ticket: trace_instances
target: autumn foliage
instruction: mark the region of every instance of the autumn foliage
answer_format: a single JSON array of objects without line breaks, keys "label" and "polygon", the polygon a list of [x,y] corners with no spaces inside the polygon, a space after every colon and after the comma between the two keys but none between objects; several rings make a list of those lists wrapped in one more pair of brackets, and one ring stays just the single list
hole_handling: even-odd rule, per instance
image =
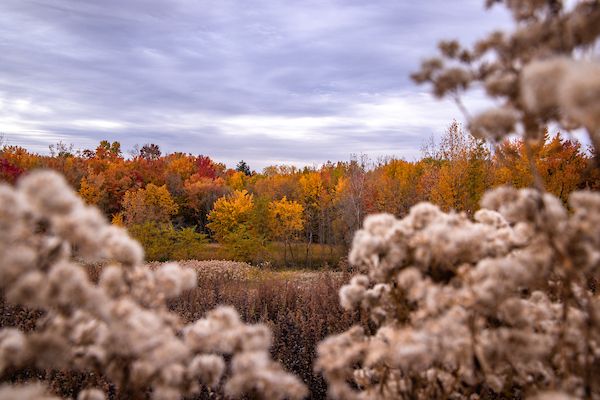
[{"label": "autumn foliage", "polygon": [[[145,145],[130,157],[123,156],[120,144],[104,141],[94,150],[75,151],[61,143],[50,156],[39,155],[18,147],[6,146],[0,150],[0,179],[12,184],[23,173],[39,168],[50,168],[61,172],[87,203],[98,206],[108,218],[129,228],[133,235],[144,244],[150,259],[160,260],[176,256],[160,249],[170,247],[179,230],[187,229],[222,245],[224,257],[258,262],[276,260],[282,264],[313,266],[329,263],[349,246],[354,232],[368,213],[388,212],[398,216],[406,215],[411,206],[421,201],[431,201],[442,208],[474,213],[485,190],[507,183],[518,188],[532,185],[534,176],[530,167],[533,162],[547,190],[566,201],[569,193],[580,188],[598,188],[599,175],[585,168],[593,155],[573,139],[561,134],[543,136],[529,151],[520,139],[507,140],[492,148],[484,142],[467,134],[459,123],[452,122],[437,142],[426,144],[421,160],[412,161],[390,158],[370,160],[364,156],[354,156],[347,162],[328,162],[317,168],[298,168],[291,166],[266,167],[262,173],[251,172],[245,162],[238,169],[229,169],[205,156],[180,153],[163,154],[157,145]],[[156,240],[148,241],[141,231],[159,234]],[[322,251],[318,248],[331,247],[330,257]],[[202,253],[199,248],[204,239],[189,255]],[[174,252],[185,257],[185,252]]]}]

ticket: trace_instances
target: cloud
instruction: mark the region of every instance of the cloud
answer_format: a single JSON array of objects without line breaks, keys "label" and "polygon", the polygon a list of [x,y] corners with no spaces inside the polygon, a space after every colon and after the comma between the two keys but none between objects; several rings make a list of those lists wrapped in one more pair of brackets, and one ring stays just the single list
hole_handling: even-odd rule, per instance
[{"label": "cloud", "polygon": [[[418,66],[420,59],[434,52],[436,41],[449,35],[468,42],[509,21],[500,10],[485,14],[480,1],[471,0],[414,2],[391,0],[304,0],[292,1],[254,0],[107,0],[100,2],[73,0],[2,0],[0,10],[5,19],[0,28],[0,49],[3,59],[0,69],[0,130],[13,142],[41,152],[58,140],[74,143],[76,147],[93,147],[100,139],[120,140],[126,149],[137,143],[155,142],[165,150],[207,154],[231,165],[242,158],[258,169],[275,162],[306,164],[347,158],[350,153],[389,154],[406,157],[415,157],[424,139],[440,131],[455,117],[461,117],[453,104],[433,100],[410,82],[407,75]],[[476,96],[468,100],[480,105],[481,99]]]}]

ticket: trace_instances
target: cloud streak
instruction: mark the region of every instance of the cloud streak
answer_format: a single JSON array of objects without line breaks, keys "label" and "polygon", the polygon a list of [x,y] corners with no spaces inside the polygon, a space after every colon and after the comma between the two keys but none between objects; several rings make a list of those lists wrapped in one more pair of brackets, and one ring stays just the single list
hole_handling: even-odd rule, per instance
[{"label": "cloud streak", "polygon": [[[411,2],[392,0],[308,0],[288,1],[266,0],[104,0],[3,0],[0,4],[0,50],[3,60],[0,69],[0,132],[7,134],[9,141],[41,152],[58,140],[74,143],[77,148],[93,147],[100,139],[120,140],[124,148],[153,141],[167,151],[182,151],[209,155],[230,165],[243,158],[258,169],[273,163],[311,164],[347,158],[350,153],[389,154],[410,158],[416,155],[424,139],[443,130],[453,117],[460,117],[453,104],[433,100],[410,82],[407,75],[417,67],[421,58],[433,52],[437,41],[449,35],[468,42],[495,27],[506,25],[508,19],[500,10],[485,14],[481,2],[472,0]],[[483,100],[476,96],[469,99],[477,108]]]}]

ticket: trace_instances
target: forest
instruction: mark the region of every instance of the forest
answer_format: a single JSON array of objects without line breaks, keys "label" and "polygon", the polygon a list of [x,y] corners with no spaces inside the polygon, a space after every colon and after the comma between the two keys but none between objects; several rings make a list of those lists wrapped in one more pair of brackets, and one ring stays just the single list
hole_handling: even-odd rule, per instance
[{"label": "forest", "polygon": [[508,139],[494,147],[468,134],[455,120],[440,135],[440,141],[424,141],[421,160],[408,161],[392,156],[373,161],[364,155],[353,155],[349,161],[328,162],[320,166],[299,168],[285,165],[272,166],[256,173],[243,160],[233,169],[212,160],[209,156],[180,153],[162,154],[158,144],[146,144],[125,154],[118,142],[103,141],[94,149],[74,151],[73,146],[62,143],[50,146],[50,155],[35,154],[15,145],[0,148],[0,179],[13,184],[21,174],[40,168],[48,168],[60,172],[87,203],[98,207],[113,224],[127,227],[131,235],[143,244],[148,261],[199,259],[228,259],[273,265],[312,268],[335,267],[348,251],[353,235],[367,214],[386,212],[402,218],[416,203],[429,201],[447,211],[454,210],[472,215],[478,210],[481,198],[486,190],[503,185],[524,188],[532,185],[534,178],[530,164],[534,164],[546,189],[566,203],[569,194],[578,189],[599,190],[600,176],[597,170],[587,168],[594,155],[593,147],[584,148],[576,139],[549,133],[528,153],[521,138]]}]

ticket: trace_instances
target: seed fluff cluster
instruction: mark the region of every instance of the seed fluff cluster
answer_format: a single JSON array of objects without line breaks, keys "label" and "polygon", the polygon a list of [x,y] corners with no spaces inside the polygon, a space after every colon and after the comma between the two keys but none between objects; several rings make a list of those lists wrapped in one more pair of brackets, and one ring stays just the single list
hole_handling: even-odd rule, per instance
[{"label": "seed fluff cluster", "polygon": [[[7,302],[45,311],[35,330],[25,333],[13,328],[0,329],[0,372],[31,366],[43,369],[92,371],[101,374],[116,385],[121,398],[179,399],[222,385],[226,394],[234,398],[249,395],[271,399],[302,398],[307,394],[304,385],[270,359],[271,331],[264,325],[247,325],[241,321],[236,311],[228,307],[217,308],[196,322],[186,325],[166,307],[166,300],[196,286],[197,279],[195,270],[168,263],[155,270],[143,265],[143,250],[123,229],[109,224],[96,208],[86,206],[59,174],[39,170],[21,179],[15,188],[0,184],[0,287]],[[49,398],[39,386],[0,387],[0,398]],[[92,282],[80,262],[106,262],[98,282]],[[98,389],[90,388],[78,394],[80,399],[101,399],[105,396]]]},{"label": "seed fluff cluster", "polygon": [[[582,0],[569,2],[554,0],[486,0],[486,6],[490,7],[498,3],[504,5],[512,15],[516,29],[512,32],[497,31],[478,41],[470,48],[463,47],[455,40],[442,41],[439,45],[440,56],[423,61],[420,69],[411,76],[416,83],[429,83],[437,97],[452,97],[465,112],[471,133],[481,138],[498,141],[513,133],[517,133],[529,140],[541,140],[548,123],[556,123],[568,131],[578,128],[587,130],[597,156],[600,152],[600,61],[594,54],[600,32],[600,0]],[[491,98],[497,100],[497,106],[473,117],[468,114],[460,99],[461,95],[470,89],[479,87]]]},{"label": "seed fluff cluster", "polygon": [[328,381],[330,394],[334,399],[428,399],[433,398],[476,399],[486,393],[493,393],[492,397],[534,395],[543,398],[585,397],[600,399],[600,324],[600,299],[595,292],[595,283],[600,273],[600,193],[576,192],[570,198],[570,213],[555,196],[534,190],[503,187],[486,193],[482,201],[483,208],[470,219],[465,214],[445,213],[430,203],[417,204],[403,220],[387,214],[369,216],[355,236],[349,260],[363,271],[340,290],[341,305],[347,309],[363,309],[370,317],[373,329],[369,332],[358,326],[342,334],[328,338],[319,345],[317,367]]}]

